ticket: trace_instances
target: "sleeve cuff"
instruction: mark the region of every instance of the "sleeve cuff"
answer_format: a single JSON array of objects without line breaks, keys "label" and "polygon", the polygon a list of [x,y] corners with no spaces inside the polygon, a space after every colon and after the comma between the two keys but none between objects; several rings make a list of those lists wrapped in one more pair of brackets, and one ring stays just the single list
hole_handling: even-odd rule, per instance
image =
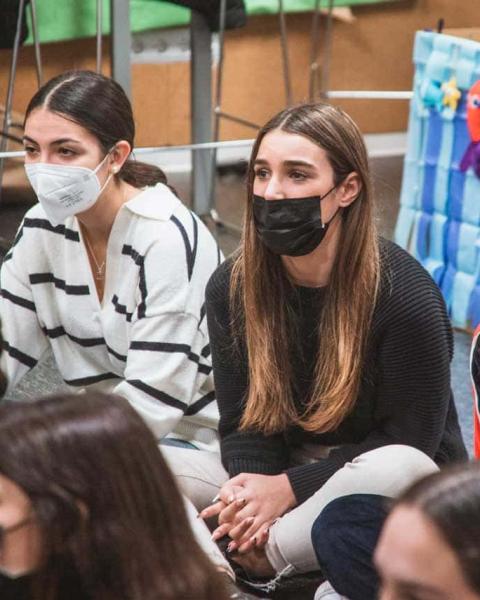
[{"label": "sleeve cuff", "polygon": [[228,461],[227,467],[230,477],[233,477],[241,473],[252,473],[268,475],[276,475],[282,472],[281,468],[266,462],[261,461],[253,458],[241,457],[233,458]]}]

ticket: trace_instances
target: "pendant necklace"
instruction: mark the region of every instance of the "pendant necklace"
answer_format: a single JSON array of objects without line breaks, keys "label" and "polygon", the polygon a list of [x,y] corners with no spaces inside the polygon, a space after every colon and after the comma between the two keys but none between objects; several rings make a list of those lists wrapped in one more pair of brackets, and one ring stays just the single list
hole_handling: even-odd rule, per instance
[{"label": "pendant necklace", "polygon": [[106,259],[100,265],[98,262],[92,247],[84,231],[84,237],[88,250],[90,254],[93,259],[95,265],[94,274],[94,280],[100,281],[104,279],[105,275],[105,269]]}]

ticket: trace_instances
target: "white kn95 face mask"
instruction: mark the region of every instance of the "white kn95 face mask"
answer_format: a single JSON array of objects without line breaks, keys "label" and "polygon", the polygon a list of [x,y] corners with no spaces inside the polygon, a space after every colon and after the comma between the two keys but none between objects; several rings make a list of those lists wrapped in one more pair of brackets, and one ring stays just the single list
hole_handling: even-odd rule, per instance
[{"label": "white kn95 face mask", "polygon": [[67,218],[88,209],[94,205],[103,190],[111,179],[111,173],[102,187],[97,176],[97,172],[110,154],[109,152],[94,170],[86,167],[46,163],[37,163],[25,164],[25,168],[28,179],[50,221],[55,225],[61,223]]}]

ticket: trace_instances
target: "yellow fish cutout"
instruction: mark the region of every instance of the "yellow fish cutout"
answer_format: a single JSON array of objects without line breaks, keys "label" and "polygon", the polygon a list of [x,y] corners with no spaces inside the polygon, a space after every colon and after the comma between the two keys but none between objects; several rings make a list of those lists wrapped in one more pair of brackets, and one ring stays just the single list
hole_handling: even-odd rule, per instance
[{"label": "yellow fish cutout", "polygon": [[454,113],[457,109],[458,103],[461,97],[461,92],[457,86],[457,81],[455,77],[452,77],[449,81],[445,82],[441,85],[441,89],[444,93],[443,101],[443,105],[449,106]]}]

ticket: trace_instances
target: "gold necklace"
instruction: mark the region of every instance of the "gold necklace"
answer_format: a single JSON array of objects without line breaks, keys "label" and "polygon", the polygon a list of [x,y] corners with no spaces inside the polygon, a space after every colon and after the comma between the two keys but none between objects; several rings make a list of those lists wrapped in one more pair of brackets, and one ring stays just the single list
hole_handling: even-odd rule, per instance
[{"label": "gold necklace", "polygon": [[83,236],[85,240],[88,250],[95,264],[96,270],[94,268],[94,280],[100,281],[104,279],[105,275],[105,269],[106,259],[99,265],[96,257],[92,247],[84,230],[84,234]]}]

